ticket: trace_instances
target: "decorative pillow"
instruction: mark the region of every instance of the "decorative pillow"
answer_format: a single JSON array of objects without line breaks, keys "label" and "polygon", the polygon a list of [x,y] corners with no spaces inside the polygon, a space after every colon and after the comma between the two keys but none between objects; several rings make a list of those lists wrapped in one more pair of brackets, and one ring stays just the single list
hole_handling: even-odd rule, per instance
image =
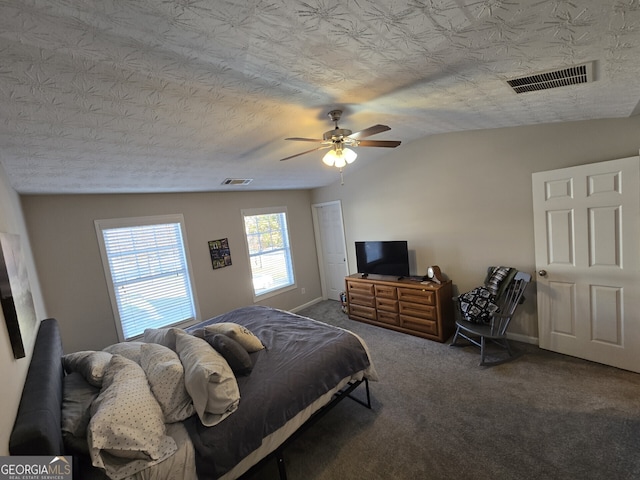
[{"label": "decorative pillow", "polygon": [[139,341],[132,341],[130,342],[123,342],[111,345],[103,349],[103,351],[108,352],[112,354],[118,354],[135,362],[140,364],[141,350],[141,346],[146,343]]},{"label": "decorative pillow", "polygon": [[184,420],[193,415],[195,411],[192,400],[185,388],[184,368],[178,355],[169,348],[159,344],[150,343],[141,345],[141,359],[140,364],[146,375],[148,382],[155,397],[162,409],[165,423],[172,423]]},{"label": "decorative pillow", "polygon": [[246,349],[232,338],[222,334],[206,334],[205,339],[215,350],[223,356],[231,368],[235,375],[241,376],[245,376],[251,373],[253,366],[251,358]]},{"label": "decorative pillow", "polygon": [[494,296],[498,295],[499,290],[502,283],[509,274],[512,268],[508,267],[504,267],[495,267],[488,280],[485,285],[485,286]]},{"label": "decorative pillow", "polygon": [[148,343],[154,343],[162,345],[167,347],[176,352],[176,335],[177,335],[183,332],[183,330],[176,328],[164,328],[162,329],[145,329],[143,337],[143,342]]},{"label": "decorative pillow", "polygon": [[177,351],[185,370],[185,386],[192,399],[196,412],[204,426],[212,426],[220,422],[236,410],[238,406],[240,398],[239,390],[236,379],[226,360],[204,340],[190,335],[179,335],[177,339]]},{"label": "decorative pillow", "polygon": [[492,315],[499,310],[499,306],[494,303],[495,297],[487,288],[481,287],[477,287],[471,291],[460,295],[459,300],[460,310],[463,318],[468,321],[476,323],[489,323]]},{"label": "decorative pillow", "polygon": [[63,367],[67,373],[77,372],[81,374],[89,384],[97,387],[101,387],[105,370],[112,358],[112,354],[107,352],[97,351],[81,351],[67,354],[62,357]]},{"label": "decorative pillow", "polygon": [[176,442],[166,434],[162,410],[150,389],[145,373],[138,364],[119,355],[114,355],[105,373],[102,391],[93,403],[91,409],[92,417],[89,424],[88,437],[91,458],[94,466],[104,469],[111,480],[119,480],[132,475],[167,458],[177,450]]},{"label": "decorative pillow", "polygon": [[65,447],[71,452],[77,452],[89,455],[87,440],[87,429],[90,419],[90,406],[100,393],[100,389],[89,384],[79,372],[73,372],[63,378],[63,394],[61,414],[61,425],[62,435]]},{"label": "decorative pillow", "polygon": [[247,328],[238,324],[229,322],[222,322],[208,325],[204,327],[204,336],[215,334],[222,334],[226,335],[234,340],[244,347],[247,352],[252,353],[265,348],[260,339],[256,336]]}]

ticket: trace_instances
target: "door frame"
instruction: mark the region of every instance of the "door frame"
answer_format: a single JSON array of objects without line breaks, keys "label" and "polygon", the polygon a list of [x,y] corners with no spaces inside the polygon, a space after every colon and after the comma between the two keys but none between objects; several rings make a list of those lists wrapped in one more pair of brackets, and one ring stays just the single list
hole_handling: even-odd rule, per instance
[{"label": "door frame", "polygon": [[345,258],[344,264],[345,266],[345,277],[348,276],[348,263],[345,234],[344,229],[344,222],[342,210],[342,205],[340,200],[336,200],[332,201],[311,204],[312,209],[312,216],[315,240],[320,278],[321,283],[322,299],[324,300],[328,300],[327,281],[327,268],[326,268],[320,231],[320,223],[318,220],[318,209],[324,207],[337,204],[340,218],[341,230],[340,228],[341,237]]}]

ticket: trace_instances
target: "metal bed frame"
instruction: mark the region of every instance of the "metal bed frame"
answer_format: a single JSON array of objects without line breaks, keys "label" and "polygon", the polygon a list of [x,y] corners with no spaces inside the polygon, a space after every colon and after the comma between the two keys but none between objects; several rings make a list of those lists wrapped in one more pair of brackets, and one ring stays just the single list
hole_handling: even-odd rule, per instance
[{"label": "metal bed frame", "polygon": [[[363,379],[349,382],[344,388],[334,394],[331,400],[324,406],[316,412],[275,450],[251,468],[239,478],[248,478],[264,466],[266,462],[270,461],[275,458],[277,463],[280,480],[287,480],[286,469],[284,459],[284,449],[294,441],[311,427],[342,400],[348,398],[372,410],[370,394],[369,383],[367,377]],[[354,390],[363,383],[365,384],[366,397],[366,401],[351,395]]]}]

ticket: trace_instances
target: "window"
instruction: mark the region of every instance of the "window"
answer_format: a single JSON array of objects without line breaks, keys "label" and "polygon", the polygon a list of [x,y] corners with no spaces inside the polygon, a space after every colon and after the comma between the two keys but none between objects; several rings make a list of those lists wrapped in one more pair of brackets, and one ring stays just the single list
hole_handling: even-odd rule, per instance
[{"label": "window", "polygon": [[182,215],[168,215],[166,216],[105,220],[96,220],[95,225],[119,337],[123,341],[139,336],[148,328],[161,328],[196,319],[194,296],[192,290],[184,238],[184,221]]},{"label": "window", "polygon": [[243,210],[242,214],[244,219],[246,238],[252,274],[254,293],[255,298],[282,290],[288,287],[295,288],[295,283],[291,251],[288,232],[286,208],[280,207],[272,209],[265,209]]}]

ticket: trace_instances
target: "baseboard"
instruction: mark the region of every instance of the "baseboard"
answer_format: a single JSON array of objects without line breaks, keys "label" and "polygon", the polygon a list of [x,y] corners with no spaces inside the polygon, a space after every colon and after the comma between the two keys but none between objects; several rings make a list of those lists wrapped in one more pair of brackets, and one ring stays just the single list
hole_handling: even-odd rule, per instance
[{"label": "baseboard", "polygon": [[318,297],[315,299],[311,300],[311,301],[297,307],[291,309],[290,312],[295,313],[323,301],[322,297]]},{"label": "baseboard", "polygon": [[535,345],[539,345],[539,341],[538,337],[533,337],[525,335],[513,333],[507,333],[507,338],[510,340],[518,341],[519,342],[531,344]]}]

